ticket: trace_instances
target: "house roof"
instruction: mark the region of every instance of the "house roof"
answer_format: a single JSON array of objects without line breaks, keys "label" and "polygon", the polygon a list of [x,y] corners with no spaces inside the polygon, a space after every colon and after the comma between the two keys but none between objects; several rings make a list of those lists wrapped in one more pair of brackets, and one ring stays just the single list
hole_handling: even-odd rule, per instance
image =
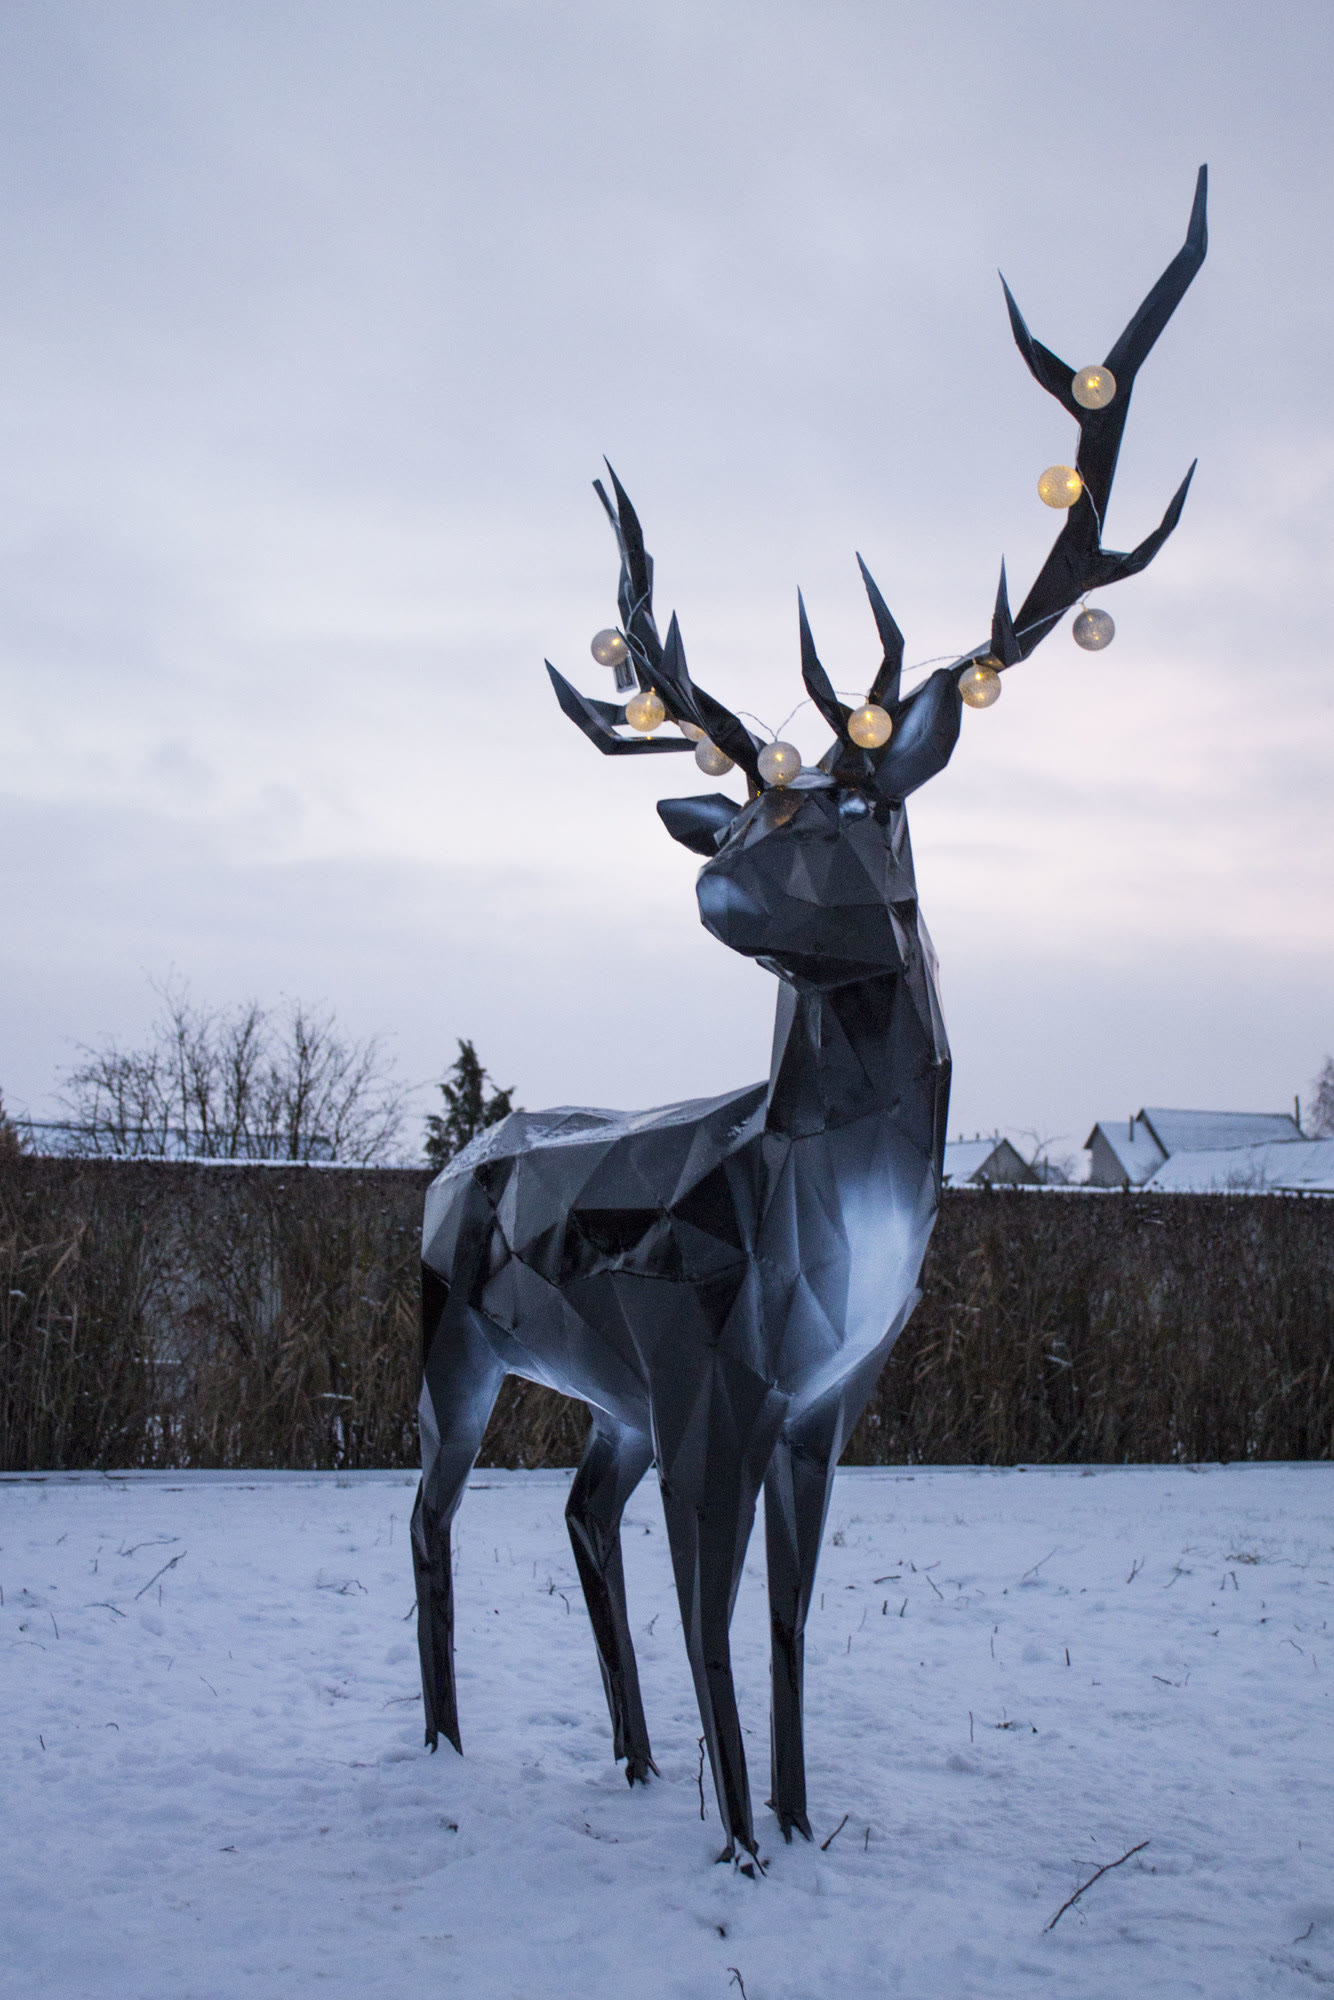
[{"label": "house roof", "polygon": [[1228,1148],[1180,1150],[1163,1162],[1147,1184],[1154,1190],[1189,1192],[1241,1191],[1304,1191],[1334,1193],[1334,1138],[1289,1140]]},{"label": "house roof", "polygon": [[1141,1185],[1165,1159],[1166,1149],[1158,1144],[1140,1117],[1135,1121],[1132,1139],[1129,1119],[1099,1121],[1084,1144],[1090,1148],[1099,1132],[1104,1142],[1112,1152],[1132,1187]]},{"label": "house roof", "polygon": [[1165,1154],[1171,1155],[1182,1150],[1193,1151],[1227,1149],[1258,1144],[1300,1140],[1302,1135],[1294,1117],[1288,1113],[1257,1113],[1186,1110],[1146,1107],[1138,1115],[1150,1128]]},{"label": "house roof", "polygon": [[992,1138],[946,1143],[943,1173],[945,1181],[958,1185],[981,1179],[1001,1179],[1012,1182],[1018,1175],[1028,1176],[1027,1164],[1009,1140]]}]

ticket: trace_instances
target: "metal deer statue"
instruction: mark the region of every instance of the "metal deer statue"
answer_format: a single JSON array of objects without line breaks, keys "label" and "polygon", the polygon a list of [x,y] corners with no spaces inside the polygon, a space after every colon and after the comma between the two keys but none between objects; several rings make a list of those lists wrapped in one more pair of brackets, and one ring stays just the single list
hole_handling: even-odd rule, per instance
[{"label": "metal deer statue", "polygon": [[961,676],[1000,673],[1022,660],[1084,594],[1142,570],[1176,526],[1191,478],[1188,473],[1158,528],[1129,555],[1103,549],[1100,533],[1135,375],[1206,255],[1205,171],[1201,169],[1185,245],[1106,357],[1113,399],[1089,409],[1072,392],[1072,367],[1034,340],[1006,288],[1013,335],[1034,376],[1078,421],[1081,492],[1016,619],[1009,613],[1003,569],[988,642],[901,694],[902,635],[863,563],[860,567],[884,654],[867,697],[894,725],[882,748],[859,748],[800,611],[804,687],[836,739],[817,765],[782,783],[765,783],[758,740],[689,675],[675,617],[662,643],[652,615],[652,566],[633,507],[613,473],[614,503],[597,483],[619,543],[622,638],[641,691],[654,691],[681,735],[624,737],[625,709],[585,698],[549,668],[561,708],[608,756],[684,751],[704,736],[747,776],[747,803],[720,795],[664,800],[657,809],[669,833],[705,858],[696,889],[704,927],[779,980],[770,1076],[723,1096],[635,1114],[584,1108],[513,1114],[472,1142],[429,1188],[424,1229],[423,1476],[412,1523],[427,1741],[460,1743],[454,1672],[450,1528],[503,1378],[511,1373],[587,1401],[593,1422],[565,1510],[609,1703],[615,1752],[632,1784],[654,1770],[627,1614],[619,1529],[624,1506],[651,1463],[657,1467],[685,1638],[726,1842],[723,1855],[751,1867],[757,1846],[729,1654],[729,1626],[759,1491],[763,1485],[772,1648],[771,1795],[781,1832],[809,1834],[803,1752],[803,1637],[834,1473],[842,1450],[912,1309],[939,1196],[950,1066],[930,941],[918,907],[904,801],[948,763],[961,723]]}]

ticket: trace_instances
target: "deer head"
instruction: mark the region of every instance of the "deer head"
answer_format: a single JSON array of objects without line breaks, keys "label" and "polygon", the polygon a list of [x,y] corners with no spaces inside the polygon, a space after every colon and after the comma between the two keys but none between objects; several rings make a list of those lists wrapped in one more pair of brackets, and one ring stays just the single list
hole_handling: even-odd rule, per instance
[{"label": "deer head", "polygon": [[[744,806],[722,794],[660,801],[658,811],[671,834],[707,860],[697,883],[702,920],[715,937],[796,983],[826,986],[904,969],[915,948],[909,930],[916,897],[903,801],[949,762],[961,722],[960,675],[980,662],[1001,674],[1026,657],[1084,595],[1143,570],[1177,526],[1195,468],[1193,463],[1156,529],[1128,554],[1102,548],[1101,532],[1136,374],[1205,259],[1207,168],[1200,167],[1185,244],[1110,350],[1101,368],[1115,380],[1115,395],[1103,408],[1084,407],[1073,394],[1074,369],[1032,336],[1002,276],[1013,336],[1034,377],[1078,421],[1080,493],[1019,612],[1011,616],[1003,561],[988,639],[902,695],[904,638],[860,555],[858,561],[883,653],[866,699],[889,712],[894,730],[882,749],[860,749],[848,731],[853,709],[837,695],[819,658],[799,595],[800,668],[808,697],[835,735],[818,764],[785,785],[766,784],[759,767],[760,742],[730,710],[691,680],[675,614],[662,642],[652,608],[653,567],[633,505],[609,466],[614,501],[599,480],[594,483],[617,538],[621,561],[618,600],[622,632],[639,689],[656,691],[671,722],[707,736],[747,777],[748,799]],[[638,755],[692,750],[687,735],[622,737],[626,709],[582,696],[547,662],[560,707],[605,755]]]}]

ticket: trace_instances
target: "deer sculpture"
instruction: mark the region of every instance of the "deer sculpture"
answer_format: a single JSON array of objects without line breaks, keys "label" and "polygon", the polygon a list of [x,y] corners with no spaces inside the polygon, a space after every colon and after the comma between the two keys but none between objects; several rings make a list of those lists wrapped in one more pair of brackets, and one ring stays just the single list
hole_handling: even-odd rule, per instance
[{"label": "deer sculpture", "polygon": [[[461,1746],[454,1674],[450,1528],[503,1378],[511,1373],[586,1401],[592,1428],[565,1509],[610,1710],[615,1755],[632,1785],[655,1772],[627,1613],[619,1530],[623,1507],[651,1464],[657,1466],[679,1606],[729,1859],[753,1871],[758,1853],[729,1655],[729,1624],[760,1489],[763,1485],[772,1652],[771,1805],[784,1836],[809,1836],[802,1723],[804,1633],[833,1477],[841,1452],[913,1307],[939,1197],[951,1067],[931,945],[917,905],[905,799],[947,765],[961,726],[961,672],[1002,672],[1022,661],[1086,592],[1143,570],[1177,525],[1194,466],[1156,529],[1129,555],[1102,549],[1100,534],[1135,375],[1206,256],[1206,172],[1201,168],[1186,243],[1108,354],[1112,402],[1088,409],[1072,395],[1072,368],[1033,338],[1006,287],[1013,336],[1036,379],[1078,420],[1080,494],[1017,617],[1010,617],[1003,565],[989,641],[902,693],[903,636],[859,556],[883,656],[868,696],[894,723],[882,748],[858,747],[800,608],[800,661],[807,694],[835,737],[821,761],[783,785],[764,781],[758,739],[690,676],[675,616],[661,641],[652,609],[653,568],[635,511],[613,472],[611,497],[595,482],[619,543],[621,636],[640,691],[655,690],[670,721],[725,752],[748,779],[745,805],[721,794],[663,800],[657,809],[669,833],[704,858],[696,893],[705,929],[779,980],[770,1076],[720,1097],[635,1114],[584,1108],[513,1114],[475,1139],[430,1186],[424,1223],[422,1477],[412,1524],[427,1743]],[[559,705],[602,752],[613,757],[689,750],[688,735],[624,737],[625,708],[585,698],[549,666]]]}]

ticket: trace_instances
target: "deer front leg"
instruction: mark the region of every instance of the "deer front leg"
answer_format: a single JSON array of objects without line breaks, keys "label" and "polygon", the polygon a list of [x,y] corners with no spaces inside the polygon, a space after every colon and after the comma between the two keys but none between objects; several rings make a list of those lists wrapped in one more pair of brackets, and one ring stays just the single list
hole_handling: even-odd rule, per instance
[{"label": "deer front leg", "polygon": [[625,1505],[652,1461],[652,1448],[647,1435],[627,1428],[594,1408],[589,1438],[567,1502],[566,1518],[595,1641],[613,1729],[614,1757],[625,1760],[628,1783],[646,1782],[649,1771],[657,1772],[651,1753],[628,1619],[619,1526]]},{"label": "deer front leg", "polygon": [[785,1433],[778,1439],[765,1480],[765,1521],[771,1637],[771,1795],[768,1802],[776,1814],[785,1840],[790,1842],[794,1828],[808,1840],[812,1838],[807,1812],[803,1712],[804,1635],[835,1467],[821,1426],[815,1437],[798,1443]]},{"label": "deer front leg", "polygon": [[746,1366],[715,1350],[697,1356],[704,1380],[680,1358],[679,1374],[654,1393],[655,1437],[665,1513],[682,1622],[725,1839],[720,1861],[734,1860],[738,1845],[753,1859],[757,1856],[747,1772],[730,1661],[729,1627],[760,1488],[787,1400]]}]

